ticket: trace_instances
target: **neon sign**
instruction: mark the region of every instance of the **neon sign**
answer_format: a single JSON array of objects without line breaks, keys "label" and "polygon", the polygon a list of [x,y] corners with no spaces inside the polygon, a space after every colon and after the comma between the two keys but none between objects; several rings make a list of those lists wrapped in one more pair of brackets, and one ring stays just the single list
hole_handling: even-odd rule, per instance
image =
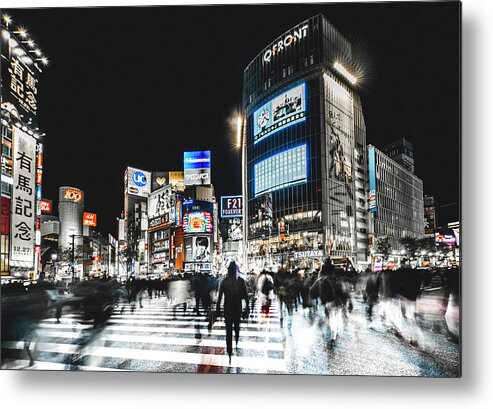
[{"label": "neon sign", "polygon": [[264,53],[263,60],[267,63],[271,62],[272,57],[278,54],[293,44],[295,44],[302,39],[306,37],[307,33],[308,25],[303,26],[294,30],[283,38],[281,38],[277,41]]}]

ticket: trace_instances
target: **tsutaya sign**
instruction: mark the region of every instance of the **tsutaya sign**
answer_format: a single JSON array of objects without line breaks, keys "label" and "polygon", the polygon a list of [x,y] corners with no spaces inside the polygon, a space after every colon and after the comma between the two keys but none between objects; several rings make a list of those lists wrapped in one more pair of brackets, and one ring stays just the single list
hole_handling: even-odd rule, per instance
[{"label": "tsutaya sign", "polygon": [[323,251],[321,250],[309,250],[307,251],[299,251],[294,253],[294,257],[297,258],[319,258],[323,257]]},{"label": "tsutaya sign", "polygon": [[272,57],[278,54],[293,44],[295,44],[300,40],[306,37],[307,33],[308,25],[306,24],[292,31],[292,32],[286,35],[273,43],[273,45],[266,50],[263,57],[264,62],[271,62]]}]

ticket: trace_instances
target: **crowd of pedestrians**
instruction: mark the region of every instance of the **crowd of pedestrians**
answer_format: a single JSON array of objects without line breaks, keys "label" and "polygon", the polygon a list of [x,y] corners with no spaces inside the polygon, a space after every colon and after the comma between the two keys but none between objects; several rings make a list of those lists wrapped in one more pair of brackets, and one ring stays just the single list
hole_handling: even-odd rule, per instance
[{"label": "crowd of pedestrians", "polygon": [[[193,316],[207,316],[210,330],[219,317],[224,317],[226,333],[226,349],[230,362],[233,354],[233,333],[237,348],[240,337],[241,320],[252,318],[257,310],[260,317],[269,315],[274,302],[278,304],[281,325],[297,311],[303,310],[303,316],[309,321],[316,317],[325,322],[330,336],[329,347],[334,348],[347,323],[355,302],[366,303],[366,320],[371,323],[378,317],[395,336],[402,337],[405,331],[411,334],[410,344],[418,345],[420,329],[416,307],[417,300],[427,288],[440,285],[440,297],[436,299],[439,313],[445,315],[452,305],[459,303],[459,269],[444,270],[434,275],[419,270],[403,268],[397,271],[367,272],[363,274],[336,268],[328,258],[319,270],[310,272],[299,269],[290,271],[281,269],[275,273],[269,271],[242,273],[234,262],[230,263],[225,277],[210,274],[192,273],[178,274],[165,278],[151,279],[131,277],[123,284],[109,277],[67,284],[42,281],[35,284],[11,283],[2,286],[2,341],[10,339],[25,340],[25,346],[30,343],[36,323],[51,315],[59,323],[64,314],[80,311],[83,320],[92,322],[93,334],[99,333],[112,314],[123,314],[127,307],[133,315],[138,308],[143,308],[143,300],[165,299],[167,307],[172,307],[174,320],[178,313]],[[453,336],[458,337],[457,329],[447,325]],[[33,359],[27,345],[25,350],[32,365]]]}]

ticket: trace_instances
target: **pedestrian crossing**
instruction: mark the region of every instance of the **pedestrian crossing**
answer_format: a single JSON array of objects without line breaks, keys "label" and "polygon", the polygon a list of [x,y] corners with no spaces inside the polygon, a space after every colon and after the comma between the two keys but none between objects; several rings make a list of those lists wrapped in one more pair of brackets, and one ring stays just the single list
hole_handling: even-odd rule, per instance
[{"label": "pedestrian crossing", "polygon": [[[78,312],[68,312],[62,316],[58,324],[55,318],[47,318],[38,324],[30,347],[35,363],[28,369],[109,371],[114,370],[132,371],[136,370],[158,372],[219,372],[268,373],[287,373],[284,356],[285,338],[281,325],[277,305],[272,305],[268,314],[261,313],[260,307],[253,311],[250,319],[242,321],[239,341],[230,364],[226,351],[225,324],[221,318],[214,324],[212,330],[208,329],[208,319],[204,310],[199,308],[199,317],[190,307],[184,312],[182,307],[176,310],[163,299],[146,300],[132,312],[129,304],[121,304],[102,328],[94,330],[92,321],[84,321]],[[2,361],[1,369],[21,369],[29,366],[23,340],[11,340],[2,342],[2,356],[13,357]]]}]

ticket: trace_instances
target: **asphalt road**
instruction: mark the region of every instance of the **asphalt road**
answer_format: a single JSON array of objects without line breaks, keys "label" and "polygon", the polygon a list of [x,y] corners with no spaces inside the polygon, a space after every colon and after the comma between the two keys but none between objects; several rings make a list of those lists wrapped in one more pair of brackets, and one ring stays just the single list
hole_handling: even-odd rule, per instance
[{"label": "asphalt road", "polygon": [[[313,313],[300,308],[289,317],[284,309],[282,323],[278,304],[274,301],[268,314],[262,314],[257,307],[250,319],[241,325],[240,340],[230,365],[225,350],[225,324],[220,319],[209,332],[205,315],[197,317],[190,307],[184,314],[181,308],[174,317],[172,306],[163,298],[153,299],[144,298],[142,308],[137,307],[133,314],[128,305],[123,312],[117,311],[102,329],[93,329],[91,323],[82,321],[79,313],[69,313],[62,316],[61,323],[57,324],[55,318],[46,318],[37,327],[30,348],[33,352],[35,363],[31,368],[21,340],[4,341],[2,350],[2,369],[107,370],[203,373],[253,373],[410,376],[455,377],[460,376],[460,344],[451,335],[444,317],[424,307],[429,299],[424,298],[418,305],[418,320],[403,319],[399,308],[392,304],[380,303],[376,308],[372,322],[368,321],[365,312],[366,304],[357,296],[353,295],[353,311],[337,321],[338,337],[333,345],[331,340],[335,327],[330,328],[322,305]],[[385,311],[385,321],[380,317]]]}]

